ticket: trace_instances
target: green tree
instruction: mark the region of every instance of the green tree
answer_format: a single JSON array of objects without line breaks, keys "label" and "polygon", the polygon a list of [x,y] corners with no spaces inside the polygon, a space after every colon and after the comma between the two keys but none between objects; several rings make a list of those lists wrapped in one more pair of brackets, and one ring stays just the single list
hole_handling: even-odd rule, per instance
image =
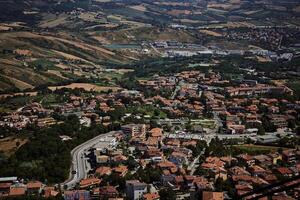
[{"label": "green tree", "polygon": [[176,199],[176,193],[170,188],[165,188],[163,190],[162,188],[159,192],[160,198],[162,200],[172,200]]}]

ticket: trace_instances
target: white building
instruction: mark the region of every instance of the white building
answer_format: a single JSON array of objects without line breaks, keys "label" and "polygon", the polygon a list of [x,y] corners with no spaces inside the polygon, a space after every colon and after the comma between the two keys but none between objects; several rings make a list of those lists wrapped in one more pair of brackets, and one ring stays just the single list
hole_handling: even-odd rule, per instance
[{"label": "white building", "polygon": [[128,180],[130,181],[126,181],[126,193],[127,199],[132,200],[137,200],[142,199],[143,195],[143,194],[147,193],[147,184],[145,183],[141,183],[140,181],[136,180]]}]

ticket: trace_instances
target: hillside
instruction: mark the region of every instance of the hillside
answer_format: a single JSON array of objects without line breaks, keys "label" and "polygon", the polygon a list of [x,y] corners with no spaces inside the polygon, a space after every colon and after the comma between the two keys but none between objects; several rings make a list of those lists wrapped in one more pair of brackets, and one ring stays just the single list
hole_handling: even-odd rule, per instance
[{"label": "hillside", "polygon": [[[129,64],[136,61],[160,56],[148,46],[142,46],[149,42],[167,40],[174,40],[185,43],[212,44],[216,46],[225,43],[230,46],[232,42],[223,41],[222,34],[211,31],[198,31],[198,27],[222,27],[231,29],[246,28],[257,26],[275,26],[279,25],[292,26],[300,25],[299,2],[292,0],[283,1],[277,0],[265,1],[229,0],[199,1],[187,0],[183,1],[169,0],[158,0],[154,1],[148,0],[94,0],[90,1],[84,0],[6,0],[0,2],[0,70],[1,74],[0,87],[0,92],[29,89],[45,84],[58,84],[64,82],[68,83],[83,78],[90,80],[102,78],[102,69],[121,64]],[[174,24],[188,26],[190,30],[171,28]],[[150,52],[144,53],[141,48],[146,48]]]}]

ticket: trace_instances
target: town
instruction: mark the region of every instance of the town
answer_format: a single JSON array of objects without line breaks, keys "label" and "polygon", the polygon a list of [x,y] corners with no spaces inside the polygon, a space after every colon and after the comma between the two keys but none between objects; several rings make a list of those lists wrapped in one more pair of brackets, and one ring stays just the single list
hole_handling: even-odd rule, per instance
[{"label": "town", "polygon": [[[15,112],[1,116],[0,125],[4,128],[22,130],[29,126],[45,128],[65,123],[62,117],[76,117],[80,126],[89,127],[99,124],[110,128],[110,132],[97,136],[72,150],[72,164],[69,177],[66,181],[52,185],[35,180],[25,180],[20,177],[0,177],[1,197],[10,196],[34,195],[48,197],[61,195],[67,200],[78,199],[159,199],[163,195],[179,199],[225,199],[234,198],[249,193],[248,198],[254,198],[260,194],[250,194],[254,189],[298,176],[300,168],[300,150],[295,146],[280,147],[283,140],[292,142],[298,139],[295,128],[300,106],[300,102],[276,97],[277,96],[292,96],[294,91],[283,84],[253,80],[224,80],[221,74],[213,71],[203,72],[191,70],[163,76],[155,74],[150,80],[139,79],[135,90],[122,89],[100,93],[94,95],[84,91],[79,92],[63,91],[65,103],[51,104],[44,107],[42,101],[29,103],[24,106],[17,108]],[[280,199],[299,199],[299,190],[295,188],[286,192],[274,193],[273,197]],[[72,134],[59,135],[62,142],[73,141]],[[57,89],[49,93],[62,94],[62,89]],[[114,125],[117,120],[120,125]]]},{"label": "town", "polygon": [[0,200],[253,200],[300,200],[300,0],[85,0],[0,0]]}]

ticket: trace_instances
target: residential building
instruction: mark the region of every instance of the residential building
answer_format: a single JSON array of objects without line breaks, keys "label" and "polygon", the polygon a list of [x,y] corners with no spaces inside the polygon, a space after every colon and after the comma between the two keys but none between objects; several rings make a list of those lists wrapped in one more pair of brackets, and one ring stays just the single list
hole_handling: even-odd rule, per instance
[{"label": "residential building", "polygon": [[142,198],[145,193],[147,193],[147,184],[141,182],[137,180],[128,180],[130,181],[126,181],[126,195],[129,200],[138,200]]}]

